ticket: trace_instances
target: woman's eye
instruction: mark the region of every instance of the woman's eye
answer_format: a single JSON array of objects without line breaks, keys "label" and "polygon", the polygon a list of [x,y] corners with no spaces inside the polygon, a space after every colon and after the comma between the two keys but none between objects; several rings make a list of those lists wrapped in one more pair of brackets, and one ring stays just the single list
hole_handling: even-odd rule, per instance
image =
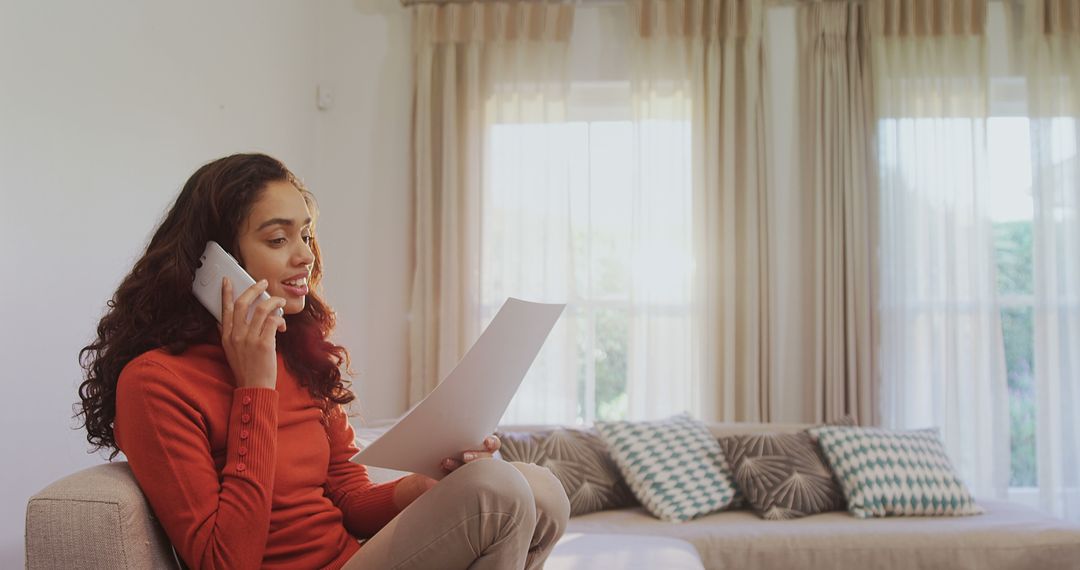
[{"label": "woman's eye", "polygon": [[268,241],[273,245],[282,245],[286,242],[286,238],[282,237],[278,238],[275,238]]},{"label": "woman's eye", "polygon": [[313,236],[309,235],[304,235],[306,236],[302,236],[302,238],[305,243],[310,245],[313,239]]}]

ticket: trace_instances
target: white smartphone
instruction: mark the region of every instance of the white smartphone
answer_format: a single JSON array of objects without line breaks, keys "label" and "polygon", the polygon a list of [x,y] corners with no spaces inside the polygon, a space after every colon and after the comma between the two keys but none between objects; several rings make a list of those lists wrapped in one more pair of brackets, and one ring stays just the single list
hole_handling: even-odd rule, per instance
[{"label": "white smartphone", "polygon": [[[192,290],[197,299],[212,313],[220,324],[222,310],[221,303],[223,278],[227,277],[232,283],[233,302],[250,287],[255,284],[255,280],[240,266],[236,260],[214,241],[208,241],[200,260],[193,282]],[[257,301],[249,307],[247,321],[251,320],[256,306],[260,302],[270,300],[270,296],[264,291],[260,295]],[[282,316],[283,312],[280,308],[275,311],[278,316]]]}]

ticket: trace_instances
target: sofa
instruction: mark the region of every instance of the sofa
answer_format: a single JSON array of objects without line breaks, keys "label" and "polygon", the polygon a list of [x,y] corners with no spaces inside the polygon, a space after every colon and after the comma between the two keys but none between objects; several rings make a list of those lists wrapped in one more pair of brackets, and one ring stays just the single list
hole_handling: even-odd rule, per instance
[{"label": "sofa", "polygon": [[[671,570],[752,568],[815,569],[856,568],[906,569],[911,568],[1080,570],[1080,525],[1065,522],[1030,508],[1006,502],[981,500],[984,515],[964,517],[901,517],[861,520],[842,512],[830,512],[792,520],[767,521],[748,510],[723,511],[678,524],[658,520],[637,506],[574,516],[546,566],[549,570],[662,568]],[[30,499],[26,515],[26,568],[176,568],[179,564],[125,463],[118,462],[86,469],[55,482]],[[794,433],[810,426],[800,424],[715,424],[708,425],[715,436],[765,432]],[[379,436],[385,424],[357,431],[360,444]],[[371,468],[372,478],[387,479],[399,475],[394,471]],[[508,426],[503,431],[539,430],[549,426]]]},{"label": "sofa", "polygon": [[[120,461],[85,469],[54,482],[29,499],[26,512],[26,568],[33,570],[82,568],[91,569],[174,569],[184,567],[174,554],[167,537],[153,515],[126,462]],[[685,541],[661,536],[628,538],[621,534],[587,533],[567,533],[556,546],[546,566],[547,570],[581,570],[595,568],[637,570],[701,570],[703,566],[694,547]]]},{"label": "sofa", "polygon": [[[927,569],[932,568],[986,570],[1003,569],[1080,570],[1080,525],[1063,521],[1029,507],[1005,501],[979,500],[986,514],[960,517],[897,517],[858,519],[841,510],[790,520],[764,520],[749,510],[724,511],[681,523],[666,523],[655,518],[640,507],[592,513],[571,519],[567,532],[642,535],[680,539],[693,544],[707,569],[767,568],[786,569]],[[708,426],[715,437],[766,432],[794,433],[814,426],[806,424],[765,424],[713,423]]]}]

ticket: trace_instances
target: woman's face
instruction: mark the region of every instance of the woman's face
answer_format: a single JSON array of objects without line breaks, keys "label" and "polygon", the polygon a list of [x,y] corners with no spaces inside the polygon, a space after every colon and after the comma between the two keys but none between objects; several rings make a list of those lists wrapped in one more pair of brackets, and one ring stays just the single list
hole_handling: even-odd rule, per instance
[{"label": "woman's face", "polygon": [[310,211],[300,191],[288,181],[276,181],[268,184],[254,205],[249,216],[240,229],[238,239],[239,252],[244,268],[256,282],[265,278],[269,284],[267,291],[270,295],[287,299],[283,312],[287,315],[300,313],[304,309],[308,286],[308,279],[313,268],[315,257],[309,245],[312,236]]}]

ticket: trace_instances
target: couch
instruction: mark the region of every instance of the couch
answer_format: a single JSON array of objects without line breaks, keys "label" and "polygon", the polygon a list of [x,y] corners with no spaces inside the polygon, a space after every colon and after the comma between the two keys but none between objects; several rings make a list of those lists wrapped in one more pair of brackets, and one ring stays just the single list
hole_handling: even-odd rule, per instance
[{"label": "couch", "polygon": [[[138,486],[126,462],[120,461],[85,469],[56,481],[29,499],[26,512],[26,567],[33,570],[82,568],[93,569],[174,569],[182,567]],[[595,568],[637,570],[699,570],[703,568],[696,550],[686,541],[659,536],[628,540],[623,534],[566,533],[554,550],[546,566],[548,570],[578,570]]]},{"label": "couch", "polygon": [[[1030,507],[1004,501],[979,500],[986,514],[962,517],[896,517],[858,520],[843,510],[783,521],[764,520],[749,510],[722,511],[679,524],[660,521],[640,507],[601,511],[571,518],[567,532],[588,535],[624,535],[627,545],[641,536],[674,538],[692,544],[707,569],[775,568],[780,569],[927,569],[932,568],[993,570],[997,569],[1080,570],[1080,525],[1062,521]],[[769,432],[794,433],[814,426],[810,424],[712,423],[708,427],[715,437]],[[547,426],[508,426],[501,431],[531,431],[551,428]]]},{"label": "couch", "polygon": [[[746,510],[715,513],[682,524],[658,521],[639,507],[597,512],[572,518],[566,535],[556,548],[547,566],[548,570],[664,568],[670,570],[753,568],[816,569],[853,568],[1063,569],[1080,570],[1080,526],[1053,518],[1033,509],[1005,502],[980,501],[987,514],[970,517],[917,517],[858,520],[843,512],[831,512],[788,521],[767,521]],[[53,483],[29,500],[26,515],[26,568],[177,568],[178,562],[124,461],[88,468]],[[797,431],[808,426],[796,424],[710,424],[710,428],[716,436],[763,431]],[[360,441],[370,441],[383,427],[359,431]],[[393,472],[372,468],[373,479],[395,477]],[[537,427],[511,426],[506,431],[537,429]]]}]

